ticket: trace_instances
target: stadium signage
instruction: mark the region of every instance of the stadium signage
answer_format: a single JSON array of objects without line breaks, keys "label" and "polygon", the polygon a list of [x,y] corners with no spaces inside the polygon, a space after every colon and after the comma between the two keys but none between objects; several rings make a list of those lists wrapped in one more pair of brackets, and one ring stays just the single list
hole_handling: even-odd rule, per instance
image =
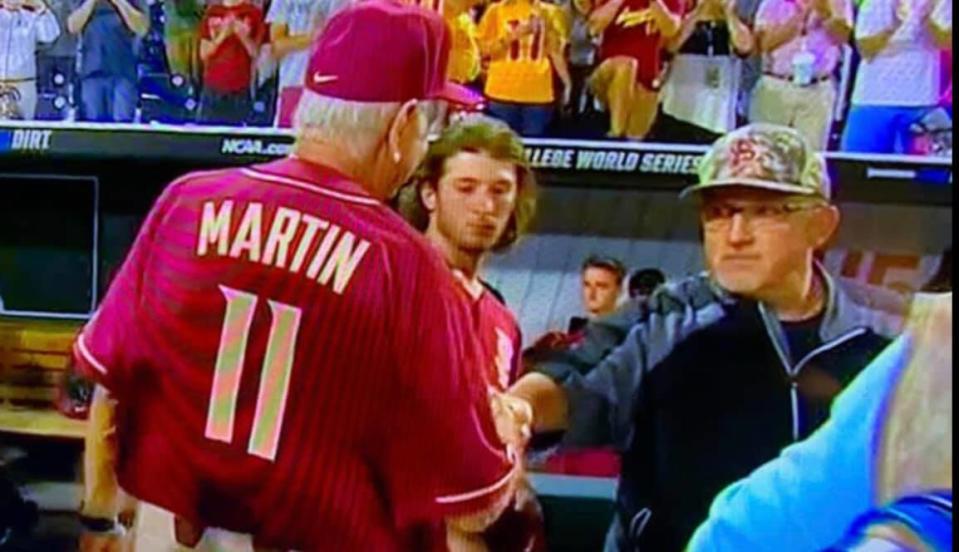
[{"label": "stadium signage", "polygon": [[263,140],[258,139],[240,138],[227,138],[222,141],[221,153],[231,155],[264,155],[280,157],[289,154],[292,144],[275,142],[265,144]]},{"label": "stadium signage", "polygon": [[16,151],[41,152],[50,150],[51,142],[52,130],[18,129],[13,131],[10,145],[10,149]]},{"label": "stadium signage", "polygon": [[697,173],[700,161],[703,156],[699,154],[655,153],[644,153],[640,164],[639,171],[644,173],[663,174],[672,174],[689,175]]},{"label": "stadium signage", "polygon": [[612,149],[584,149],[531,146],[526,149],[527,157],[533,167],[540,169],[557,169],[583,171],[626,172],[635,172],[655,174],[687,175],[696,173],[701,154],[627,151]]}]

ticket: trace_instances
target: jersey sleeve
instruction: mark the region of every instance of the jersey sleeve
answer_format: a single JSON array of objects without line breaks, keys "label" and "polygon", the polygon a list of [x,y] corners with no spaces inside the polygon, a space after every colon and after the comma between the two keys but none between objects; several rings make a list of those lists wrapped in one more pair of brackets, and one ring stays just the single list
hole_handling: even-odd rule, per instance
[{"label": "jersey sleeve", "polygon": [[398,310],[405,326],[397,332],[398,368],[397,410],[391,424],[385,470],[398,524],[479,513],[499,503],[511,490],[514,467],[497,438],[491,414],[485,381],[475,359],[480,358],[466,304],[455,294],[450,274],[423,274],[449,270],[438,264],[434,270],[421,271],[405,309]]},{"label": "jersey sleeve", "polygon": [[79,372],[116,393],[122,393],[132,368],[136,364],[135,355],[143,348],[140,331],[144,314],[141,309],[144,289],[144,271],[155,246],[154,240],[158,223],[162,219],[170,189],[168,189],[149,212],[126,258],[110,284],[107,292],[96,311],[74,342],[74,355]]}]

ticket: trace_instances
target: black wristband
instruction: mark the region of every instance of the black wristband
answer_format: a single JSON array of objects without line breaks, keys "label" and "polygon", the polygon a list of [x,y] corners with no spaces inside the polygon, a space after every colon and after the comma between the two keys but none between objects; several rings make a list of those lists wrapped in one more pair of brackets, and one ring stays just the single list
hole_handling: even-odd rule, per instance
[{"label": "black wristband", "polygon": [[92,517],[81,514],[79,516],[79,521],[86,531],[96,533],[107,533],[114,532],[117,528],[117,524],[116,519]]}]

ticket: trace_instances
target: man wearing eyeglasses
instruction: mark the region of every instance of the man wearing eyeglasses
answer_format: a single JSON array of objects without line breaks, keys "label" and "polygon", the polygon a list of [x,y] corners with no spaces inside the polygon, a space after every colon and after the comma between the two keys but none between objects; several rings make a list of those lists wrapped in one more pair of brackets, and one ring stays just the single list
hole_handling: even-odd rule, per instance
[{"label": "man wearing eyeglasses", "polygon": [[783,447],[805,438],[827,418],[830,401],[899,331],[904,303],[898,296],[836,280],[815,260],[838,228],[840,211],[831,203],[830,185],[823,160],[794,129],[770,125],[750,125],[720,138],[701,163],[700,182],[682,193],[699,201],[706,273],[662,285],[645,303],[629,303],[613,315],[588,324],[584,340],[573,348],[548,355],[510,391],[531,404],[531,420],[536,431],[564,430],[563,447],[614,446],[621,452],[622,466],[614,519],[605,550],[653,550],[667,552],[682,549],[698,524],[706,519],[711,500],[723,488],[776,456]]}]

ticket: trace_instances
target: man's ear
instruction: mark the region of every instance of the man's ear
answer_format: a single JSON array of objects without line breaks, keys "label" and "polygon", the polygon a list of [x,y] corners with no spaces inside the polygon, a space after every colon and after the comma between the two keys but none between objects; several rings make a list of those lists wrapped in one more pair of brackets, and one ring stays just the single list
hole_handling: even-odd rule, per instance
[{"label": "man's ear", "polygon": [[390,158],[396,163],[400,162],[405,152],[406,145],[415,140],[420,140],[425,132],[425,121],[419,110],[417,100],[409,100],[402,105],[393,119],[387,134],[387,142]]},{"label": "man's ear", "polygon": [[426,184],[420,187],[419,193],[421,201],[427,212],[432,213],[436,210],[437,200],[437,189],[438,183],[436,184]]},{"label": "man's ear", "polygon": [[838,209],[833,205],[829,205],[815,210],[810,229],[810,238],[812,247],[817,250],[823,250],[834,237],[840,224],[841,216]]}]

